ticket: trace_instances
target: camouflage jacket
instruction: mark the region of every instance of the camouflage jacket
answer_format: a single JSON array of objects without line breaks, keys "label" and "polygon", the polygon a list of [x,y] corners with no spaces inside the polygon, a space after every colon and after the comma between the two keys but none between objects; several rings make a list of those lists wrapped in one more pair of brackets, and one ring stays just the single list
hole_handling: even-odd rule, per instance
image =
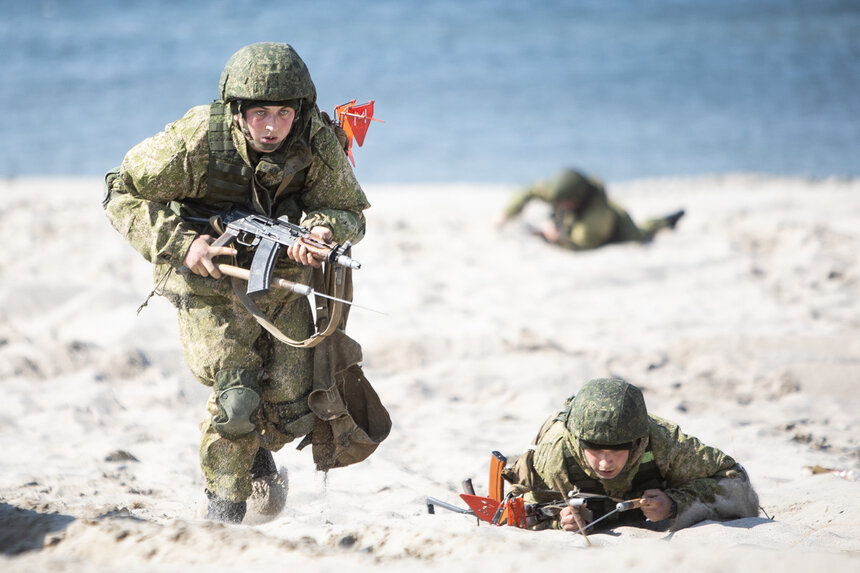
[{"label": "camouflage jacket", "polygon": [[685,511],[708,517],[710,513],[702,509],[714,506],[727,495],[737,495],[727,482],[738,481],[744,497],[740,504],[744,509],[734,511],[739,515],[718,515],[720,511],[710,512],[712,517],[744,517],[757,514],[757,499],[749,484],[745,471],[734,459],[717,449],[703,444],[696,438],[685,434],[672,422],[650,415],[648,437],[633,450],[620,476],[608,483],[599,479],[584,459],[577,441],[566,428],[564,423],[553,416],[542,427],[533,449],[517,461],[518,480],[528,491],[525,498],[531,502],[543,502],[557,499],[557,494],[548,495],[548,490],[554,490],[557,478],[566,489],[576,487],[585,492],[607,495],[619,499],[631,499],[641,496],[644,490],[652,488],[661,489],[677,504],[678,521],[686,526],[691,519],[684,518]]},{"label": "camouflage jacket", "polygon": [[[164,131],[139,143],[127,153],[117,176],[108,175],[104,206],[110,222],[144,258],[156,265],[182,266],[186,252],[202,229],[182,220],[175,211],[175,202],[189,201],[206,204],[208,194],[210,105],[193,107],[180,119],[166,126]],[[363,237],[365,225],[363,211],[370,206],[335,136],[322,119],[318,110],[314,109],[307,129],[302,133],[289,135],[287,151],[261,155],[260,159],[252,160],[246,141],[237,127],[232,133],[233,143],[245,163],[255,169],[255,177],[263,193],[268,193],[274,216],[279,215],[279,202],[273,196],[281,181],[284,165],[295,160],[296,155],[303,157],[301,168],[305,178],[302,187],[289,197],[293,205],[298,204],[305,215],[302,225],[308,228],[319,225],[330,227],[335,241],[358,241]],[[243,207],[251,207],[251,190],[248,199]],[[156,277],[164,275],[156,270]]]}]

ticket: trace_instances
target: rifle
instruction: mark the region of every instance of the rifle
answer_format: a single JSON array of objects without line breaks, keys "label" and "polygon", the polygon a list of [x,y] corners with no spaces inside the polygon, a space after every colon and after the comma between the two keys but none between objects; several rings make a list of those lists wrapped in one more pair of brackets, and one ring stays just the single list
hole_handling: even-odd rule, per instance
[{"label": "rifle", "polygon": [[435,507],[437,506],[452,512],[473,516],[492,525],[501,526],[505,525],[522,528],[531,528],[541,523],[556,520],[561,509],[568,505],[579,507],[587,503],[587,499],[581,497],[571,498],[566,501],[557,501],[537,503],[525,503],[522,496],[508,496],[502,501],[495,500],[491,497],[487,497],[460,493],[461,498],[469,507],[463,508],[432,497],[425,497],[428,513],[435,514]]},{"label": "rifle", "polygon": [[225,246],[234,242],[247,247],[255,249],[249,270],[247,294],[253,296],[269,290],[275,263],[282,248],[289,247],[297,242],[305,246],[316,260],[353,269],[359,269],[362,264],[348,255],[351,245],[349,241],[342,244],[334,244],[326,243],[311,234],[308,229],[291,223],[285,215],[275,219],[240,208],[235,208],[226,212],[216,212],[209,218],[184,216],[185,221],[210,223],[221,235],[212,243],[213,247]]},{"label": "rifle", "polygon": [[453,505],[433,497],[425,497],[428,513],[435,514],[435,506],[454,512],[470,515],[493,525],[506,525],[524,528],[532,527],[542,522],[555,519],[562,508],[569,504],[579,504],[579,501],[559,501],[525,504],[522,495],[513,495],[511,491],[505,496],[503,473],[508,459],[498,451],[492,451],[489,469],[489,496],[476,495],[471,479],[464,479],[462,485],[464,493],[459,495],[469,509]]},{"label": "rifle", "polygon": [[[501,502],[488,497],[465,494],[459,494],[469,507],[469,509],[457,506],[432,497],[425,497],[428,513],[435,514],[434,506],[438,506],[453,512],[475,516],[480,520],[498,526],[505,525],[522,528],[531,528],[542,523],[557,520],[559,514],[564,507],[569,506],[578,508],[587,506],[589,499],[599,499],[603,501],[610,498],[601,495],[577,493],[573,493],[564,500],[538,503],[525,503],[521,495],[509,495]],[[585,531],[612,515],[640,507],[641,499],[615,502],[615,508],[586,525],[579,525],[581,533],[585,536]],[[590,544],[586,536],[586,542]]]},{"label": "rifle", "polygon": [[[220,235],[211,245],[215,247],[224,246],[234,242],[255,249],[249,270],[225,264],[217,264],[217,269],[227,275],[248,281],[246,292],[239,291],[234,283],[234,291],[242,304],[262,327],[272,334],[276,339],[290,346],[305,348],[317,345],[337,328],[342,316],[341,305],[345,304],[379,312],[356,304],[344,297],[349,297],[348,280],[345,271],[361,268],[361,264],[348,255],[351,245],[349,241],[341,245],[327,243],[312,235],[309,230],[289,222],[285,215],[275,219],[240,208],[219,212],[205,206],[196,204],[182,204],[179,210],[180,216],[186,221],[194,223],[207,223]],[[266,316],[253,300],[252,296],[268,291],[273,282],[276,286],[307,296],[311,294],[335,301],[334,310],[320,323],[327,325],[303,340],[295,340],[285,335]],[[282,248],[290,246],[298,242],[305,246],[315,259],[332,265],[334,291],[326,294],[317,291],[308,286],[272,276],[276,260]],[[195,215],[201,213],[212,213],[208,218]]]},{"label": "rifle", "polygon": [[517,495],[512,491],[505,494],[502,474],[507,460],[505,456],[494,450],[491,455],[488,496],[475,495],[470,478],[463,481],[464,493],[459,496],[467,504],[468,510],[432,497],[425,498],[428,513],[435,514],[435,505],[456,513],[474,516],[480,520],[498,526],[505,525],[522,528],[531,528],[545,522],[556,520],[564,507],[587,508],[589,501],[604,505],[611,502],[615,508],[586,525],[577,519],[578,530],[584,537],[587,544],[591,545],[585,531],[604,519],[618,513],[638,508],[646,502],[645,498],[622,501],[603,495],[580,492],[576,488],[565,495],[558,480],[555,484],[558,490],[540,490],[545,494],[556,494],[560,500],[537,503],[525,503],[523,495]]}]

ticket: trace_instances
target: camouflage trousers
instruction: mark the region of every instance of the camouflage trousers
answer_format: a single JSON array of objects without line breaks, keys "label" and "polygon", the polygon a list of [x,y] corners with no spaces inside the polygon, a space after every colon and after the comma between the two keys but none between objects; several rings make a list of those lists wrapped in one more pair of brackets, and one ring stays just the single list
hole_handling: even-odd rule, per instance
[{"label": "camouflage trousers", "polygon": [[572,213],[562,213],[557,215],[556,223],[567,236],[566,246],[575,250],[593,249],[607,244],[629,242],[646,243],[651,241],[658,232],[669,226],[666,218],[659,218],[651,219],[640,225],[635,222],[626,210],[616,203],[609,201],[606,205],[593,207],[578,217]]},{"label": "camouflage trousers", "polygon": [[[208,278],[207,288],[179,288],[184,293],[168,296],[177,308],[180,335],[189,367],[200,382],[214,389],[207,405],[208,415],[201,424],[200,460],[207,490],[224,499],[237,502],[247,499],[252,491],[250,471],[259,447],[275,452],[288,443],[309,433],[315,421],[306,401],[313,383],[313,350],[296,348],[278,342],[256,322],[232,291],[230,278],[217,281]],[[305,339],[312,330],[312,314],[307,298],[282,291],[273,291],[254,301],[280,330],[293,339]],[[244,414],[244,424],[230,426],[221,423],[232,414],[224,407],[223,392],[229,389],[256,393],[260,398],[253,410]],[[182,277],[186,283],[201,283],[201,277]]]},{"label": "camouflage trousers", "polygon": [[613,202],[610,202],[611,208],[616,212],[617,216],[616,227],[611,242],[633,242],[646,243],[651,241],[657,233],[663,229],[668,228],[668,224],[665,218],[655,218],[647,220],[640,225],[636,224],[628,212]]}]

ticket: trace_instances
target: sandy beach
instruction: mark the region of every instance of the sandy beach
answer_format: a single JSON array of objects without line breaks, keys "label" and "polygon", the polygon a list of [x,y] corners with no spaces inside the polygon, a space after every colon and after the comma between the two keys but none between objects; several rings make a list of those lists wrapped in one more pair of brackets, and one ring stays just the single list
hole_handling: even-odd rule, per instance
[{"label": "sandy beach", "polygon": [[[368,235],[352,252],[363,265],[355,274],[355,302],[386,313],[353,310],[347,332],[363,345],[365,372],[392,415],[392,434],[365,463],[323,474],[315,472],[309,449],[299,453],[290,444],[274,456],[290,484],[286,509],[272,521],[236,526],[207,522],[197,447],[208,391],[193,378],[182,357],[172,306],[156,296],[139,315],[135,312],[151,290],[151,268],[109,225],[101,209],[102,183],[98,178],[0,180],[0,225],[5,232],[0,258],[0,435],[0,567],[4,571],[235,571],[239,570],[382,571],[528,571],[558,569],[614,571],[855,570],[860,566],[860,250],[860,180],[780,178],[751,173],[610,183],[609,192],[638,220],[686,208],[678,228],[646,246],[623,244],[581,253],[564,252],[527,235],[518,221],[499,232],[492,225],[515,187],[466,185],[369,185]],[[724,523],[706,522],[673,534],[629,527],[590,536],[592,547],[572,533],[476,525],[474,518],[440,510],[428,515],[425,495],[457,504],[464,477],[485,493],[491,451],[515,455],[526,449],[543,420],[589,378],[618,375],[642,388],[650,411],[679,423],[683,430],[730,454],[747,468],[764,509],[759,517]],[[538,221],[546,210],[532,204],[524,219]]]}]

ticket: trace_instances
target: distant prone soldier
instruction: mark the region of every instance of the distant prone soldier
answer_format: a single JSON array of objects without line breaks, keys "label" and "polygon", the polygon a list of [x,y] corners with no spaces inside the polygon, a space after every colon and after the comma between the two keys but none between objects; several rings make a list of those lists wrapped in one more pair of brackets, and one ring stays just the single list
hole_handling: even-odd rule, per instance
[{"label": "distant prone soldier", "polygon": [[535,199],[548,203],[552,209],[551,215],[540,228],[531,229],[532,233],[555,245],[572,250],[583,250],[594,249],[607,244],[628,242],[649,243],[662,229],[674,229],[685,211],[681,210],[666,216],[649,220],[638,226],[626,210],[609,198],[602,182],[573,169],[566,169],[553,179],[539,182],[525,189],[513,198],[497,222],[497,227],[501,228],[509,221],[519,216],[529,202]]}]

